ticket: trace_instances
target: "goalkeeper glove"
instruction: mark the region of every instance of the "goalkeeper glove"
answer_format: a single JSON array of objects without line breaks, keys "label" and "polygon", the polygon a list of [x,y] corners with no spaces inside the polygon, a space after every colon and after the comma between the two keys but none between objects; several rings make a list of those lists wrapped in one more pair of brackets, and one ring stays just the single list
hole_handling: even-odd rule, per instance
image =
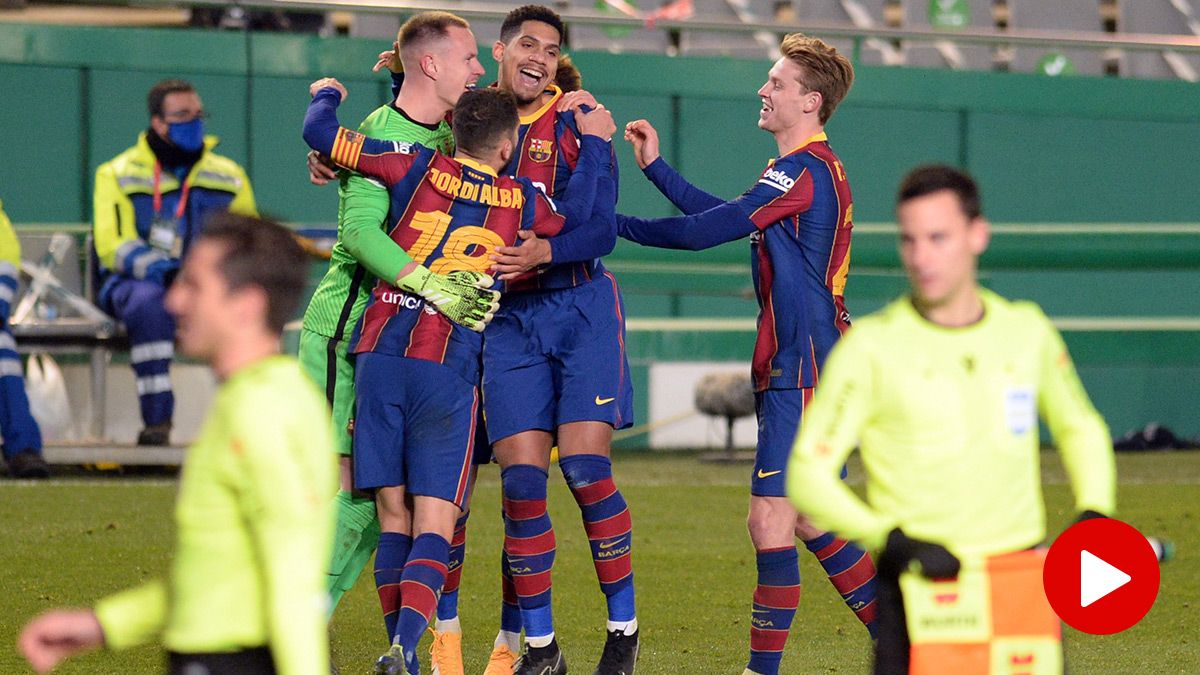
[{"label": "goalkeeper glove", "polygon": [[397,287],[420,297],[453,322],[477,332],[482,332],[498,308],[499,292],[490,289],[494,282],[493,278],[487,274],[471,271],[456,271],[445,274],[437,274],[420,265],[414,271],[396,280]]},{"label": "goalkeeper glove", "polygon": [[900,529],[896,528],[889,533],[885,547],[878,561],[878,573],[888,578],[897,579],[901,572],[907,570],[913,559],[919,562],[923,576],[930,578],[952,578],[958,575],[960,568],[960,561],[944,547],[938,544],[910,538]]}]

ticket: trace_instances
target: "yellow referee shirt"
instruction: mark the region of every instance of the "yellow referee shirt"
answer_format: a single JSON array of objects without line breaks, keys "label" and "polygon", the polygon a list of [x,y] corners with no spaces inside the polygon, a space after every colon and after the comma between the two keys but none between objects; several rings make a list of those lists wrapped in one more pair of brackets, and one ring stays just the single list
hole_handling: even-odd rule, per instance
[{"label": "yellow referee shirt", "polygon": [[[1028,548],[1045,537],[1045,519],[1040,477],[1038,413],[1047,423],[1071,480],[1078,510],[1091,509],[1110,516],[1115,511],[1115,466],[1108,429],[1088,399],[1058,332],[1036,304],[1009,301],[981,288],[985,316],[977,323],[961,328],[944,328],[922,318],[906,296],[856,323],[831,352],[811,406],[807,408],[788,468],[788,492],[793,502],[819,526],[872,547],[881,546],[892,528],[900,527],[912,537],[939,543],[960,555],[987,555]],[[839,480],[840,469],[855,445],[859,445],[867,477],[866,504]]]},{"label": "yellow referee shirt", "polygon": [[227,652],[269,646],[279,675],[324,675],[329,669],[324,585],[334,523],[332,504],[337,482],[328,409],[324,399],[291,357],[271,356],[236,371],[218,390],[202,430],[186,456],[175,512],[176,546],[169,577],[103,599],[94,608],[110,648],[119,649],[160,638],[167,649],[183,653]]}]

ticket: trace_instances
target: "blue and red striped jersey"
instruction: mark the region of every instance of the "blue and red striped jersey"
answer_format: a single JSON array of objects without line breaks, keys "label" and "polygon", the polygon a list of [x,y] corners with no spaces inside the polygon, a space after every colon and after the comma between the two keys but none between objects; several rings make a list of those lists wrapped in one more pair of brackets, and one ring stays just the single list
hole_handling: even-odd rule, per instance
[{"label": "blue and red striped jersey", "polygon": [[[504,171],[510,175],[527,178],[557,200],[562,197],[572,173],[576,168],[580,154],[580,135],[576,126],[573,112],[556,112],[555,108],[563,93],[556,85],[551,85],[552,97],[537,111],[520,119],[518,149]],[[547,269],[525,275],[507,283],[504,292],[517,292],[574,287],[588,282],[605,271],[599,258],[590,261],[550,265]],[[613,176],[616,181],[616,162],[613,161]]]},{"label": "blue and red striped jersey", "polygon": [[[542,237],[552,237],[563,229],[566,219],[557,212],[552,202],[529,180],[496,175],[489,167],[464,159],[452,159],[422,146],[366,139],[361,134],[341,128],[329,155],[338,163],[380,181],[390,190],[392,223],[388,226],[388,235],[418,263],[437,273],[465,270],[487,272],[493,264],[489,257],[497,246],[516,244],[519,229],[531,229]],[[482,335],[453,323],[418,297],[399,290],[388,280],[379,280],[350,345],[353,353],[376,352],[430,361],[448,366],[469,382],[478,382]],[[381,147],[391,150],[376,154],[370,152]]]},{"label": "blue and red striped jersey", "polygon": [[757,182],[736,201],[758,229],[751,237],[751,260],[753,279],[759,305],[758,332],[753,358],[753,376],[756,390],[811,387],[817,384],[819,370],[832,347],[850,323],[843,299],[849,264],[853,209],[850,188],[842,164],[829,146],[825,134],[821,132],[791,152],[769,162]]},{"label": "blue and red striped jersey", "polygon": [[691,185],[661,158],[645,168],[646,175],[686,215],[652,219],[618,215],[618,230],[621,237],[644,245],[689,250],[702,249],[750,236],[752,273],[759,307],[758,332],[753,358],[753,378],[756,391],[815,387],[825,358],[850,321],[843,300],[849,263],[852,222],[852,198],[842,164],[831,150],[823,133],[819,133],[792,151],[771,161],[753,186],[736,199],[726,202]]}]

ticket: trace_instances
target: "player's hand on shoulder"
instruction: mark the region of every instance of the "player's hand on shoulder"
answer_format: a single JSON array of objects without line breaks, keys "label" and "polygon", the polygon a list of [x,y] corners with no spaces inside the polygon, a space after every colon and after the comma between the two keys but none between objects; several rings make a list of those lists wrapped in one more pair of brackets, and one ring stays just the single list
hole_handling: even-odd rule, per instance
[{"label": "player's hand on shoulder", "polygon": [[394,73],[403,73],[403,66],[399,58],[398,52],[399,48],[397,42],[393,42],[393,48],[379,53],[376,64],[372,67],[372,72],[378,72],[385,68]]},{"label": "player's hand on shoulder", "polygon": [[310,95],[314,97],[321,89],[328,88],[332,88],[336,90],[340,93],[343,102],[349,94],[346,89],[336,78],[326,77],[317,80],[310,85]]},{"label": "player's hand on shoulder", "polygon": [[337,178],[337,168],[330,158],[312,149],[307,156],[307,163],[310,181],[313,185],[322,186]]},{"label": "player's hand on shoulder", "polygon": [[95,614],[89,610],[56,610],[38,616],[27,624],[18,638],[18,648],[37,673],[48,673],[64,660],[74,655],[102,647],[104,643],[103,631]]},{"label": "player's hand on shoulder", "polygon": [[603,106],[598,104],[591,112],[584,113],[579,108],[574,112],[577,126],[581,135],[593,135],[609,141],[616,130],[615,122],[610,111]]},{"label": "player's hand on shoulder", "polygon": [[599,105],[595,98],[590,92],[582,89],[565,93],[560,99],[556,107],[557,112],[576,111],[581,106],[586,106],[593,109]]},{"label": "player's hand on shoulder", "polygon": [[644,169],[660,157],[660,144],[657,131],[646,119],[640,119],[628,123],[625,128],[624,137],[633,147],[635,158],[640,169]]},{"label": "player's hand on shoulder", "polygon": [[501,281],[509,281],[539,266],[552,263],[552,250],[548,241],[539,237],[531,230],[522,230],[517,233],[521,241],[517,246],[502,246],[496,247],[491,258],[494,262],[492,269]]}]

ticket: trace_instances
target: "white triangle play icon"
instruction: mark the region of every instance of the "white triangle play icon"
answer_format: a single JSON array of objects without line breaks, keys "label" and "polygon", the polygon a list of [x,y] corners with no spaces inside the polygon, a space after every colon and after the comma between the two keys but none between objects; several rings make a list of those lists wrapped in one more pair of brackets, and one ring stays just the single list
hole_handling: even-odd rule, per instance
[{"label": "white triangle play icon", "polygon": [[1080,607],[1087,607],[1102,598],[1131,581],[1131,577],[1122,571],[1086,550],[1081,550],[1080,557]]}]

